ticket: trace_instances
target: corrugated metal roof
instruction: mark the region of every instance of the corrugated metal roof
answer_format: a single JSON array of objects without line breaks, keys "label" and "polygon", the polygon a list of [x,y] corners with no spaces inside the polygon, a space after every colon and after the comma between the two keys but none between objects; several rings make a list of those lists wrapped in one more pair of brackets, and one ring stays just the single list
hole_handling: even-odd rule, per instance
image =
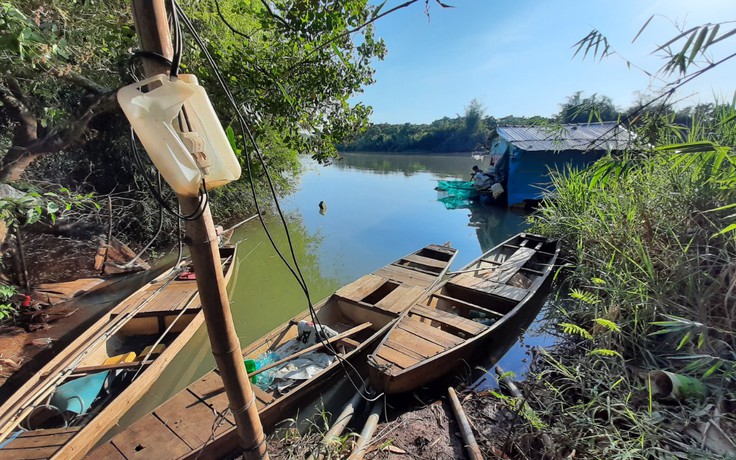
[{"label": "corrugated metal roof", "polygon": [[624,128],[613,122],[605,122],[601,123],[579,124],[567,124],[552,126],[500,126],[496,128],[498,135],[520,149],[528,151],[553,151],[576,150],[582,151],[599,150],[623,150],[632,139],[632,134]]}]

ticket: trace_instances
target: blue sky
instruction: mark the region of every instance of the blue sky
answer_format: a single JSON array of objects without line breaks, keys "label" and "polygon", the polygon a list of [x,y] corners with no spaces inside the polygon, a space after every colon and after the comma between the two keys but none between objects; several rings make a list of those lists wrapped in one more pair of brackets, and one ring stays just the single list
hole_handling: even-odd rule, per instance
[{"label": "blue sky", "polygon": [[[444,10],[432,0],[429,19],[424,13],[424,0],[376,22],[376,33],[385,40],[388,50],[386,60],[374,62],[376,83],[353,99],[373,106],[372,123],[428,123],[445,116],[453,117],[461,114],[473,97],[479,99],[486,109],[486,114],[498,117],[509,115],[551,115],[559,111],[559,104],[576,91],[583,91],[586,97],[594,93],[611,97],[619,108],[627,108],[635,101],[637,92],[652,94],[660,84],[636,69],[628,69],[624,59],[615,56],[602,60],[573,58],[573,45],[595,28],[605,35],[617,53],[648,71],[656,71],[664,62],[651,51],[679,33],[673,23],[690,26],[736,19],[736,0],[619,0],[613,1],[545,0],[443,0],[456,8]],[[736,59],[683,87],[679,95],[690,97],[683,103],[712,102],[714,93],[730,101],[735,91]],[[718,59],[736,50],[736,35],[718,45],[711,54]],[[649,17],[658,14],[637,41],[632,44],[633,39]],[[388,0],[384,9],[398,5],[405,0]],[[736,22],[721,27],[722,33],[736,27]]]}]

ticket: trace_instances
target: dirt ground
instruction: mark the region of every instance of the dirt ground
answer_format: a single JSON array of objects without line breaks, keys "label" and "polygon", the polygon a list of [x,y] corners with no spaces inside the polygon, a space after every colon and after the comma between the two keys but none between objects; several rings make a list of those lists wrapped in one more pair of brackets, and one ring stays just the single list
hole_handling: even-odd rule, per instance
[{"label": "dirt ground", "polygon": [[[389,421],[382,418],[364,456],[365,460],[449,460],[469,458],[454,415],[445,395],[436,394],[437,399],[430,404],[392,409],[388,405]],[[508,436],[518,419],[497,397],[488,392],[458,394],[484,459],[508,459],[505,446]],[[317,430],[305,434],[289,431],[271,436],[268,443],[270,458],[282,460],[306,459],[309,452],[316,452],[322,437]],[[330,460],[347,458],[353,450],[356,437],[364,420],[357,415],[352,423],[354,431],[341,437],[340,442],[329,449],[324,458]]]}]

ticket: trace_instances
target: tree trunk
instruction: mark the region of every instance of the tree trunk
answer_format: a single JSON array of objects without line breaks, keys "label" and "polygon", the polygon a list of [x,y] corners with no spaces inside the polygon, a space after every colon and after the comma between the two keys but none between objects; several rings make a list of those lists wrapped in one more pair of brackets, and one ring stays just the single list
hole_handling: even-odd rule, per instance
[{"label": "tree trunk", "polygon": [[25,170],[35,159],[42,155],[42,153],[31,153],[28,151],[15,147],[10,149],[8,153],[4,159],[2,167],[0,169],[0,183],[6,183],[18,181]]}]

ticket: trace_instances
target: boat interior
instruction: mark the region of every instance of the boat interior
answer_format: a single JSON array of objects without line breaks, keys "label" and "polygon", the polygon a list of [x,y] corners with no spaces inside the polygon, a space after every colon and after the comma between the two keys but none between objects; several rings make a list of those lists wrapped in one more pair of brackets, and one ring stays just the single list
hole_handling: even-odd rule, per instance
[{"label": "boat interior", "polygon": [[429,272],[427,273],[437,274],[441,273],[456,251],[447,247],[433,245],[426,247],[415,253],[401,259],[393,264],[402,267],[410,268],[415,270]]},{"label": "boat interior", "polygon": [[43,401],[20,424],[26,430],[44,429],[83,425],[113,398],[122,391],[174,341],[184,327],[193,320],[194,315],[186,314],[176,319],[174,314],[161,317],[156,331],[148,321],[137,322],[135,318],[127,322],[97,347],[90,350],[88,354],[71,369],[69,374],[59,381]]},{"label": "boat interior", "polygon": [[550,268],[549,263],[555,257],[556,243],[538,239],[518,237],[502,245],[499,250],[485,256],[458,273],[438,291],[433,293],[422,302],[412,307],[408,315],[409,319],[429,325],[463,339],[473,337],[504,317],[529,295],[536,290]]}]

